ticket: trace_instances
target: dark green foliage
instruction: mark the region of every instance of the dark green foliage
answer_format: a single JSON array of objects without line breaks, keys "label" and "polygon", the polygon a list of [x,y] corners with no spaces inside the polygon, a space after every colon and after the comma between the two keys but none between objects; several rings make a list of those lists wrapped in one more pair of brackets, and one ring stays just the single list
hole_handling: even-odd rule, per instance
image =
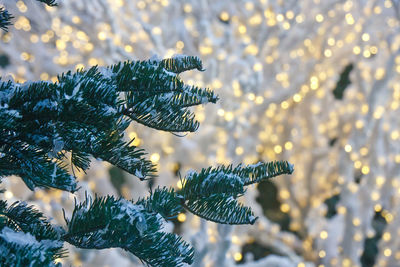
[{"label": "dark green foliage", "polygon": [[196,57],[185,56],[181,56],[178,61],[177,59],[176,61],[177,57],[170,59],[165,59],[161,61],[161,65],[166,69],[169,71],[176,73],[181,73],[185,71],[190,70],[196,69],[200,71],[204,71],[200,58]]},{"label": "dark green foliage", "polygon": [[333,91],[333,92],[335,99],[343,99],[343,95],[345,90],[351,82],[350,79],[350,74],[354,67],[352,63],[349,63],[344,69],[340,75],[339,81],[338,81],[334,90]]},{"label": "dark green foliage", "polygon": [[[93,67],[86,71],[68,72],[59,76],[57,83],[39,82],[20,84],[5,82],[0,82],[0,93],[7,97],[0,98],[1,105],[7,105],[7,109],[1,109],[0,127],[5,130],[1,133],[1,152],[6,155],[0,159],[0,176],[13,175],[20,175],[31,190],[37,186],[57,188],[73,192],[77,189],[74,177],[65,172],[65,161],[70,159],[72,166],[86,171],[90,164],[90,156],[104,160],[142,179],[154,177],[156,169],[149,160],[144,159],[145,152],[124,141],[124,132],[132,120],[157,129],[175,132],[195,131],[199,125],[188,107],[209,102],[216,102],[217,98],[211,90],[185,85],[176,75],[166,71],[161,63],[157,64],[153,61],[140,61],[120,63],[108,68]],[[190,65],[177,63],[171,58],[168,65],[191,69]],[[58,180],[50,179],[55,170]],[[191,57],[181,57],[188,62]],[[67,152],[72,153],[67,158]],[[118,94],[123,94],[122,99]]]},{"label": "dark green foliage", "polygon": [[281,174],[291,174],[293,171],[293,166],[284,160],[279,162],[260,163],[253,165],[244,166],[240,165],[234,168],[232,165],[213,168],[202,169],[201,173],[192,172],[188,174],[183,182],[183,186],[180,192],[184,206],[187,210],[207,220],[225,224],[253,224],[256,219],[250,208],[245,207],[237,202],[236,198],[245,193],[245,186],[262,181]]},{"label": "dark green foliage", "polygon": [[219,195],[215,194],[217,195],[212,195],[206,198],[190,199],[186,202],[184,207],[189,211],[194,214],[204,219],[218,223],[225,224],[254,224],[257,218],[254,215],[249,207],[245,207],[232,197],[227,197],[223,195]]},{"label": "dark green foliage", "polygon": [[[12,242],[12,239],[7,239],[0,235],[0,251],[2,252],[0,255],[0,266],[26,267],[27,266],[46,266],[50,267],[57,266],[62,266],[60,265],[56,265],[53,261],[58,257],[55,257],[53,252],[49,249],[48,244],[42,244],[38,242],[31,245],[27,244],[25,245],[18,242]],[[24,235],[29,235],[18,231],[18,234],[23,236],[20,238],[24,238],[23,234]]]},{"label": "dark green foliage", "polygon": [[12,24],[11,21],[14,17],[9,13],[8,12],[8,11],[3,8],[5,7],[0,7],[0,29],[7,31],[9,26]]},{"label": "dark green foliage", "polygon": [[139,257],[142,261],[153,266],[180,266],[185,262],[190,264],[193,259],[193,249],[179,237],[173,234],[165,233],[161,231],[162,224],[161,217],[157,216],[157,211],[149,210],[141,204],[134,204],[133,202],[108,196],[109,197],[97,197],[93,200],[89,197],[82,203],[76,204],[71,220],[66,219],[68,229],[65,238],[66,241],[80,248],[90,248],[101,249],[115,247],[119,247],[131,252]]},{"label": "dark green foliage", "polygon": [[49,6],[57,6],[56,0],[37,0],[37,1],[47,4]]},{"label": "dark green foliage", "polygon": [[[54,226],[45,218],[43,214],[31,206],[24,203],[15,202],[9,208],[6,201],[0,200],[0,252],[0,266],[28,266],[32,263],[36,266],[53,266],[53,260],[66,256],[64,251],[62,237],[64,233],[63,229]],[[12,242],[14,238],[16,241],[25,240],[25,243],[17,242]]]},{"label": "dark green foliage", "polygon": [[0,68],[5,68],[10,64],[10,60],[7,54],[1,54],[0,57]]},{"label": "dark green foliage", "polygon": [[171,219],[175,217],[179,213],[182,211],[182,202],[180,196],[179,198],[173,188],[169,188],[163,187],[165,188],[157,188],[151,193],[149,197],[140,200],[136,203],[142,205],[150,212],[160,213],[159,214],[166,219]]},{"label": "dark green foliage", "polygon": [[375,266],[376,258],[378,254],[378,245],[385,229],[387,223],[381,212],[375,212],[375,216],[373,217],[372,226],[373,227],[375,231],[375,235],[373,237],[367,238],[365,239],[364,244],[364,250],[361,256],[361,261],[362,267],[370,267]]},{"label": "dark green foliage", "polygon": [[336,215],[337,214],[336,205],[339,202],[340,198],[340,194],[336,194],[329,198],[324,201],[324,202],[328,209],[325,215],[325,217],[329,219]]}]

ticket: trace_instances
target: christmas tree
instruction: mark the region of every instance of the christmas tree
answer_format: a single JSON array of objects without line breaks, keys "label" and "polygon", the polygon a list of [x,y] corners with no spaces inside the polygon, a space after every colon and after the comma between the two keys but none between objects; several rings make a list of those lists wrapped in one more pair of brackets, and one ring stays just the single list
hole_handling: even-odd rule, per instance
[{"label": "christmas tree", "polygon": [[[212,90],[186,84],[180,77],[181,73],[196,69],[203,72],[202,62],[198,57],[178,55],[167,59],[154,58],[143,61],[127,61],[104,67],[94,66],[87,70],[70,71],[59,75],[56,82],[40,81],[34,82],[0,81],[0,177],[15,175],[20,177],[29,189],[44,188],[55,188],[73,193],[80,189],[75,173],[89,169],[92,157],[109,163],[143,180],[151,179],[156,176],[156,165],[146,158],[146,152],[131,143],[135,140],[126,140],[125,131],[132,121],[159,130],[174,133],[195,132],[200,125],[190,107],[198,105],[218,102],[218,97]],[[142,262],[152,266],[180,266],[193,263],[194,249],[177,235],[163,230],[164,222],[175,218],[183,209],[206,220],[222,224],[254,224],[257,218],[249,208],[240,203],[237,199],[244,194],[248,186],[279,175],[293,173],[293,166],[285,160],[248,165],[209,167],[197,172],[189,172],[181,180],[181,189],[158,187],[150,191],[149,196],[133,201],[108,195],[91,197],[87,195],[85,201],[76,204],[71,216],[64,215],[65,225],[55,225],[40,211],[24,202],[9,203],[0,199],[0,262],[2,266],[54,266],[59,258],[66,256],[67,252],[63,247],[65,242],[80,248],[89,249],[121,248],[137,256]],[[12,17],[5,9],[0,9],[0,26],[4,31],[10,26]],[[40,1],[50,5],[55,5],[55,1]]]}]

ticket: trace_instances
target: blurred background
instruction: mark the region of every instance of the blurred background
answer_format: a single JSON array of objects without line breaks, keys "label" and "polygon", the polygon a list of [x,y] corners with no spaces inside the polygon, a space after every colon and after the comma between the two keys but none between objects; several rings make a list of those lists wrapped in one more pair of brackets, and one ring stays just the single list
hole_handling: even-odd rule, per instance
[{"label": "blurred background", "polygon": [[[94,160],[88,174],[77,173],[82,188],[74,195],[56,190],[38,190],[31,192],[18,177],[5,178],[3,185],[7,190],[3,196],[11,202],[22,198],[35,205],[56,222],[62,223],[62,208],[66,209],[67,217],[71,214],[74,198],[82,199],[85,191],[102,195],[113,194],[135,199],[148,194],[150,186],[163,185],[180,187],[180,178],[189,170],[222,164],[255,163],[259,161],[288,160],[296,166],[292,176],[281,176],[250,188],[242,200],[260,217],[255,225],[226,226],[204,221],[190,214],[181,214],[166,227],[182,236],[196,248],[195,266],[293,267],[358,266],[400,266],[400,15],[400,0],[221,0],[217,1],[203,0],[58,0],[59,6],[50,8],[34,0],[16,1],[7,0],[2,3],[15,17],[13,26],[7,32],[0,32],[0,75],[3,80],[12,79],[21,82],[28,80],[56,80],[56,75],[66,71],[98,65],[109,65],[125,60],[144,60],[156,55],[162,59],[177,54],[198,55],[203,61],[205,72],[189,72],[181,76],[187,83],[212,88],[220,97],[220,102],[195,108],[196,115],[201,124],[199,131],[180,137],[132,123],[126,138],[135,138],[134,144],[146,149],[151,160],[158,164],[159,176],[150,182],[144,182],[110,165]],[[136,258],[118,249],[95,251],[69,247],[69,257],[60,261],[67,266],[142,266]]]}]

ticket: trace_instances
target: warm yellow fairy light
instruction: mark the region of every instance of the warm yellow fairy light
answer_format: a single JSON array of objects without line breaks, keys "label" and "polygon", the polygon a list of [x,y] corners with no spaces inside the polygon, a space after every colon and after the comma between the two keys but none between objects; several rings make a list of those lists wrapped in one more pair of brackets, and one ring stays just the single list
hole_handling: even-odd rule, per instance
[{"label": "warm yellow fairy light", "polygon": [[158,153],[154,153],[150,156],[150,159],[153,163],[157,163],[160,159],[160,155]]},{"label": "warm yellow fairy light", "polygon": [[362,223],[361,222],[360,218],[356,217],[354,218],[353,218],[352,222],[354,226],[358,226]]},{"label": "warm yellow fairy light", "polygon": [[242,259],[242,254],[239,252],[235,252],[233,256],[235,261],[241,261]]},{"label": "warm yellow fairy light", "polygon": [[352,150],[352,148],[350,144],[346,144],[344,148],[346,152],[350,153]]},{"label": "warm yellow fairy light", "polygon": [[371,171],[370,170],[369,166],[365,165],[366,166],[363,166],[361,170],[362,174],[366,175],[367,174]]},{"label": "warm yellow fairy light", "polygon": [[290,207],[287,203],[283,203],[282,205],[281,203],[280,210],[285,213],[286,213],[290,211]]},{"label": "warm yellow fairy light", "polygon": [[4,197],[7,199],[11,199],[14,195],[11,191],[5,191],[4,193]]},{"label": "warm yellow fairy light", "polygon": [[293,147],[293,146],[292,142],[288,141],[287,141],[284,146],[285,146],[286,151],[287,150],[291,150]]},{"label": "warm yellow fairy light", "polygon": [[181,221],[181,223],[186,221],[186,214],[182,213],[179,213],[177,217],[177,219],[180,223]]},{"label": "warm yellow fairy light", "polygon": [[390,248],[386,248],[383,253],[384,253],[384,256],[389,257],[392,255],[392,250]]},{"label": "warm yellow fairy light", "polygon": [[274,152],[278,154],[282,152],[282,147],[279,145],[275,145],[274,148]]},{"label": "warm yellow fairy light", "polygon": [[324,230],[325,231],[321,231],[320,233],[320,237],[321,239],[325,239],[328,238],[328,232]]},{"label": "warm yellow fairy light", "polygon": [[237,155],[242,155],[244,151],[243,147],[239,146],[240,147],[236,147],[235,152]]}]

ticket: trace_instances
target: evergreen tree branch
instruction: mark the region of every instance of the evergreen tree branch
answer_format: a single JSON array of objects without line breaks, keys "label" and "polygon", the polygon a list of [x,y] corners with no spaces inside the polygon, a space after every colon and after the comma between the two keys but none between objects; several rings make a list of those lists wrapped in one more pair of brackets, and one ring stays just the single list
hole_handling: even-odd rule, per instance
[{"label": "evergreen tree branch", "polygon": [[76,204],[71,219],[66,219],[67,227],[67,233],[64,237],[64,240],[80,248],[92,248],[101,249],[115,247],[119,247],[129,251],[139,257],[139,259],[152,266],[182,266],[183,263],[191,263],[193,259],[193,249],[179,237],[174,234],[169,233],[165,233],[161,231],[162,224],[161,219],[153,210],[149,211],[149,206],[145,207],[141,204],[134,204],[133,202],[122,199],[116,199],[110,195],[106,197],[97,197],[93,200],[89,197],[82,203]]},{"label": "evergreen tree branch", "polygon": [[57,6],[58,4],[57,5],[56,0],[37,0],[37,1],[47,4],[49,6]]},{"label": "evergreen tree branch", "polygon": [[232,170],[232,173],[243,177],[243,181],[245,186],[252,185],[250,184],[258,183],[271,178],[284,174],[292,174],[294,170],[294,165],[286,161],[276,161],[264,163],[260,162],[256,164],[245,166],[247,167],[241,167],[241,165]]},{"label": "evergreen tree branch", "polygon": [[[67,251],[63,249],[63,242],[60,237],[65,233],[63,229],[59,227],[54,227],[44,216],[41,212],[23,202],[15,202],[9,208],[6,201],[0,200],[0,252],[0,266],[27,266],[33,263],[42,266],[54,266],[53,261],[58,258],[65,257]],[[4,254],[6,251],[13,254]]]},{"label": "evergreen tree branch", "polygon": [[245,207],[232,197],[221,194],[215,194],[210,196],[195,199],[191,199],[184,202],[183,206],[190,212],[206,220],[211,221],[222,224],[253,224],[257,219],[249,207]]},{"label": "evergreen tree branch", "polygon": [[214,168],[210,167],[206,169],[202,169],[200,173],[192,171],[188,173],[182,183],[182,188],[179,193],[182,199],[182,205],[189,211],[202,218],[219,223],[230,224],[245,224],[249,223],[253,224],[256,219],[250,209],[239,204],[236,199],[245,193],[245,186],[255,183],[283,174],[291,174],[293,171],[293,165],[285,161],[279,162],[260,163],[243,167],[240,165],[235,168],[231,165]]},{"label": "evergreen tree branch", "polygon": [[151,193],[149,197],[145,198],[139,199],[136,204],[138,205],[142,205],[150,212],[160,213],[159,214],[166,219],[171,219],[175,217],[179,214],[182,210],[181,200],[173,188],[169,188],[169,189],[165,187],[161,188],[158,187]]},{"label": "evergreen tree branch", "polygon": [[5,30],[3,31],[8,31],[8,27],[13,24],[12,23],[11,20],[14,18],[4,7],[0,7],[0,29]]},{"label": "evergreen tree branch", "polygon": [[60,255],[55,254],[52,248],[52,244],[44,240],[39,242],[29,233],[17,232],[8,227],[4,227],[0,233],[0,254],[0,266],[12,266],[19,267],[32,266],[55,267],[56,265],[53,261],[58,258],[60,258]]},{"label": "evergreen tree branch", "polygon": [[200,58],[192,56],[179,55],[175,55],[174,57],[167,59],[161,60],[160,63],[166,70],[179,74],[185,71],[196,69],[200,71],[204,71]]}]

